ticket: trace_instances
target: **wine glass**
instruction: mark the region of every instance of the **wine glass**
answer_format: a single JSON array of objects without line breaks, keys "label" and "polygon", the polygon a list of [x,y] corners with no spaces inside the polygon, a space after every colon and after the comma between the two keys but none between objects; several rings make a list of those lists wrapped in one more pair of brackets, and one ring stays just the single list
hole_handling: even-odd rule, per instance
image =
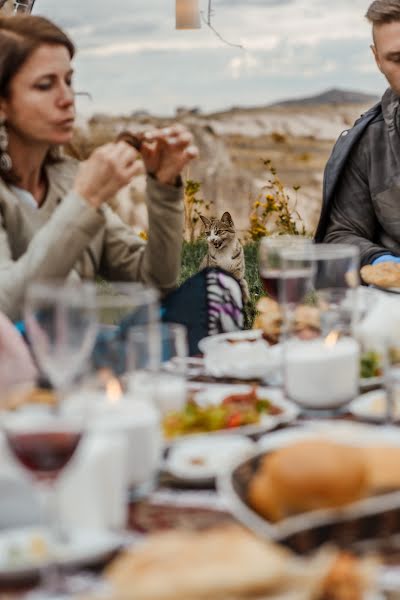
[{"label": "wine glass", "polygon": [[59,392],[63,392],[83,370],[92,351],[95,342],[97,329],[96,288],[93,283],[73,283],[50,281],[33,283],[28,287],[24,310],[28,337],[36,360],[42,372],[47,376],[51,383]]},{"label": "wine glass", "polygon": [[76,589],[77,580],[62,578],[57,562],[57,554],[68,548],[70,539],[59,520],[57,501],[56,484],[59,477],[72,458],[82,438],[85,425],[85,411],[83,406],[72,411],[67,410],[66,404],[54,395],[48,394],[45,401],[24,385],[19,384],[1,389],[1,412],[0,425],[9,448],[16,459],[30,474],[42,498],[46,525],[43,534],[37,534],[42,554],[38,563],[42,584],[38,590],[29,595],[29,598],[44,600],[52,598],[57,594],[64,593]]},{"label": "wine glass", "polygon": [[295,250],[298,249],[300,250],[313,244],[312,239],[294,235],[282,235],[277,237],[271,236],[262,238],[259,247],[259,271],[265,292],[274,300],[278,301],[279,291],[279,283],[284,275],[282,265],[281,254],[283,250],[291,249]]}]

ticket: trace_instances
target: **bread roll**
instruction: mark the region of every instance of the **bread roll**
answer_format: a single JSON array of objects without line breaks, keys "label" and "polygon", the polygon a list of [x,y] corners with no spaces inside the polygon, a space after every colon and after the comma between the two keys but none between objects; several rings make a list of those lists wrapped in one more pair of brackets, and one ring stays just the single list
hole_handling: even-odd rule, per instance
[{"label": "bread roll", "polygon": [[368,468],[363,451],[359,449],[320,440],[299,442],[269,454],[265,457],[258,472],[250,483],[248,499],[255,510],[271,521],[277,521],[289,515],[317,509],[339,507],[356,500],[365,495],[368,489]]}]

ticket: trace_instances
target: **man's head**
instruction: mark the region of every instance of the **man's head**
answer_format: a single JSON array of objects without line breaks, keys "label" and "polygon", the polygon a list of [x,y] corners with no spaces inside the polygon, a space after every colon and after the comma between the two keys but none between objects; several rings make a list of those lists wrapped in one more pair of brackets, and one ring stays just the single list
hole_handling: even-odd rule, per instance
[{"label": "man's head", "polygon": [[372,50],[378,67],[385,76],[391,88],[400,96],[400,0],[375,0],[370,6],[366,14],[366,17],[372,25],[373,41]]}]

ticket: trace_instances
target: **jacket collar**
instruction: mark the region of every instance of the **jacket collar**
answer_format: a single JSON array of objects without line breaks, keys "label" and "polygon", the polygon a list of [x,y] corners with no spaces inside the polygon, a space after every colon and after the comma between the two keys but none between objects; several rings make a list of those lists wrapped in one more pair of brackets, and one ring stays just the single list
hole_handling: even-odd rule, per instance
[{"label": "jacket collar", "polygon": [[398,112],[400,101],[399,96],[389,87],[384,94],[382,98],[382,109],[385,122],[389,130],[395,130],[397,125],[396,121],[398,118]]}]

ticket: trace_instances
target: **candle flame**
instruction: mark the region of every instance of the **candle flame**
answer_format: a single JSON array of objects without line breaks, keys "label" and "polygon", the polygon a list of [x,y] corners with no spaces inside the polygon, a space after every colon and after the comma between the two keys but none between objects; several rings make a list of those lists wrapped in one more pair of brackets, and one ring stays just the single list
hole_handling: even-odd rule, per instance
[{"label": "candle flame", "polygon": [[110,404],[117,404],[120,400],[122,396],[122,388],[120,383],[117,378],[111,376],[106,383],[106,395],[108,400]]},{"label": "candle flame", "polygon": [[329,348],[335,346],[339,338],[339,334],[340,335],[338,331],[333,331],[326,337],[325,341],[325,345]]}]

